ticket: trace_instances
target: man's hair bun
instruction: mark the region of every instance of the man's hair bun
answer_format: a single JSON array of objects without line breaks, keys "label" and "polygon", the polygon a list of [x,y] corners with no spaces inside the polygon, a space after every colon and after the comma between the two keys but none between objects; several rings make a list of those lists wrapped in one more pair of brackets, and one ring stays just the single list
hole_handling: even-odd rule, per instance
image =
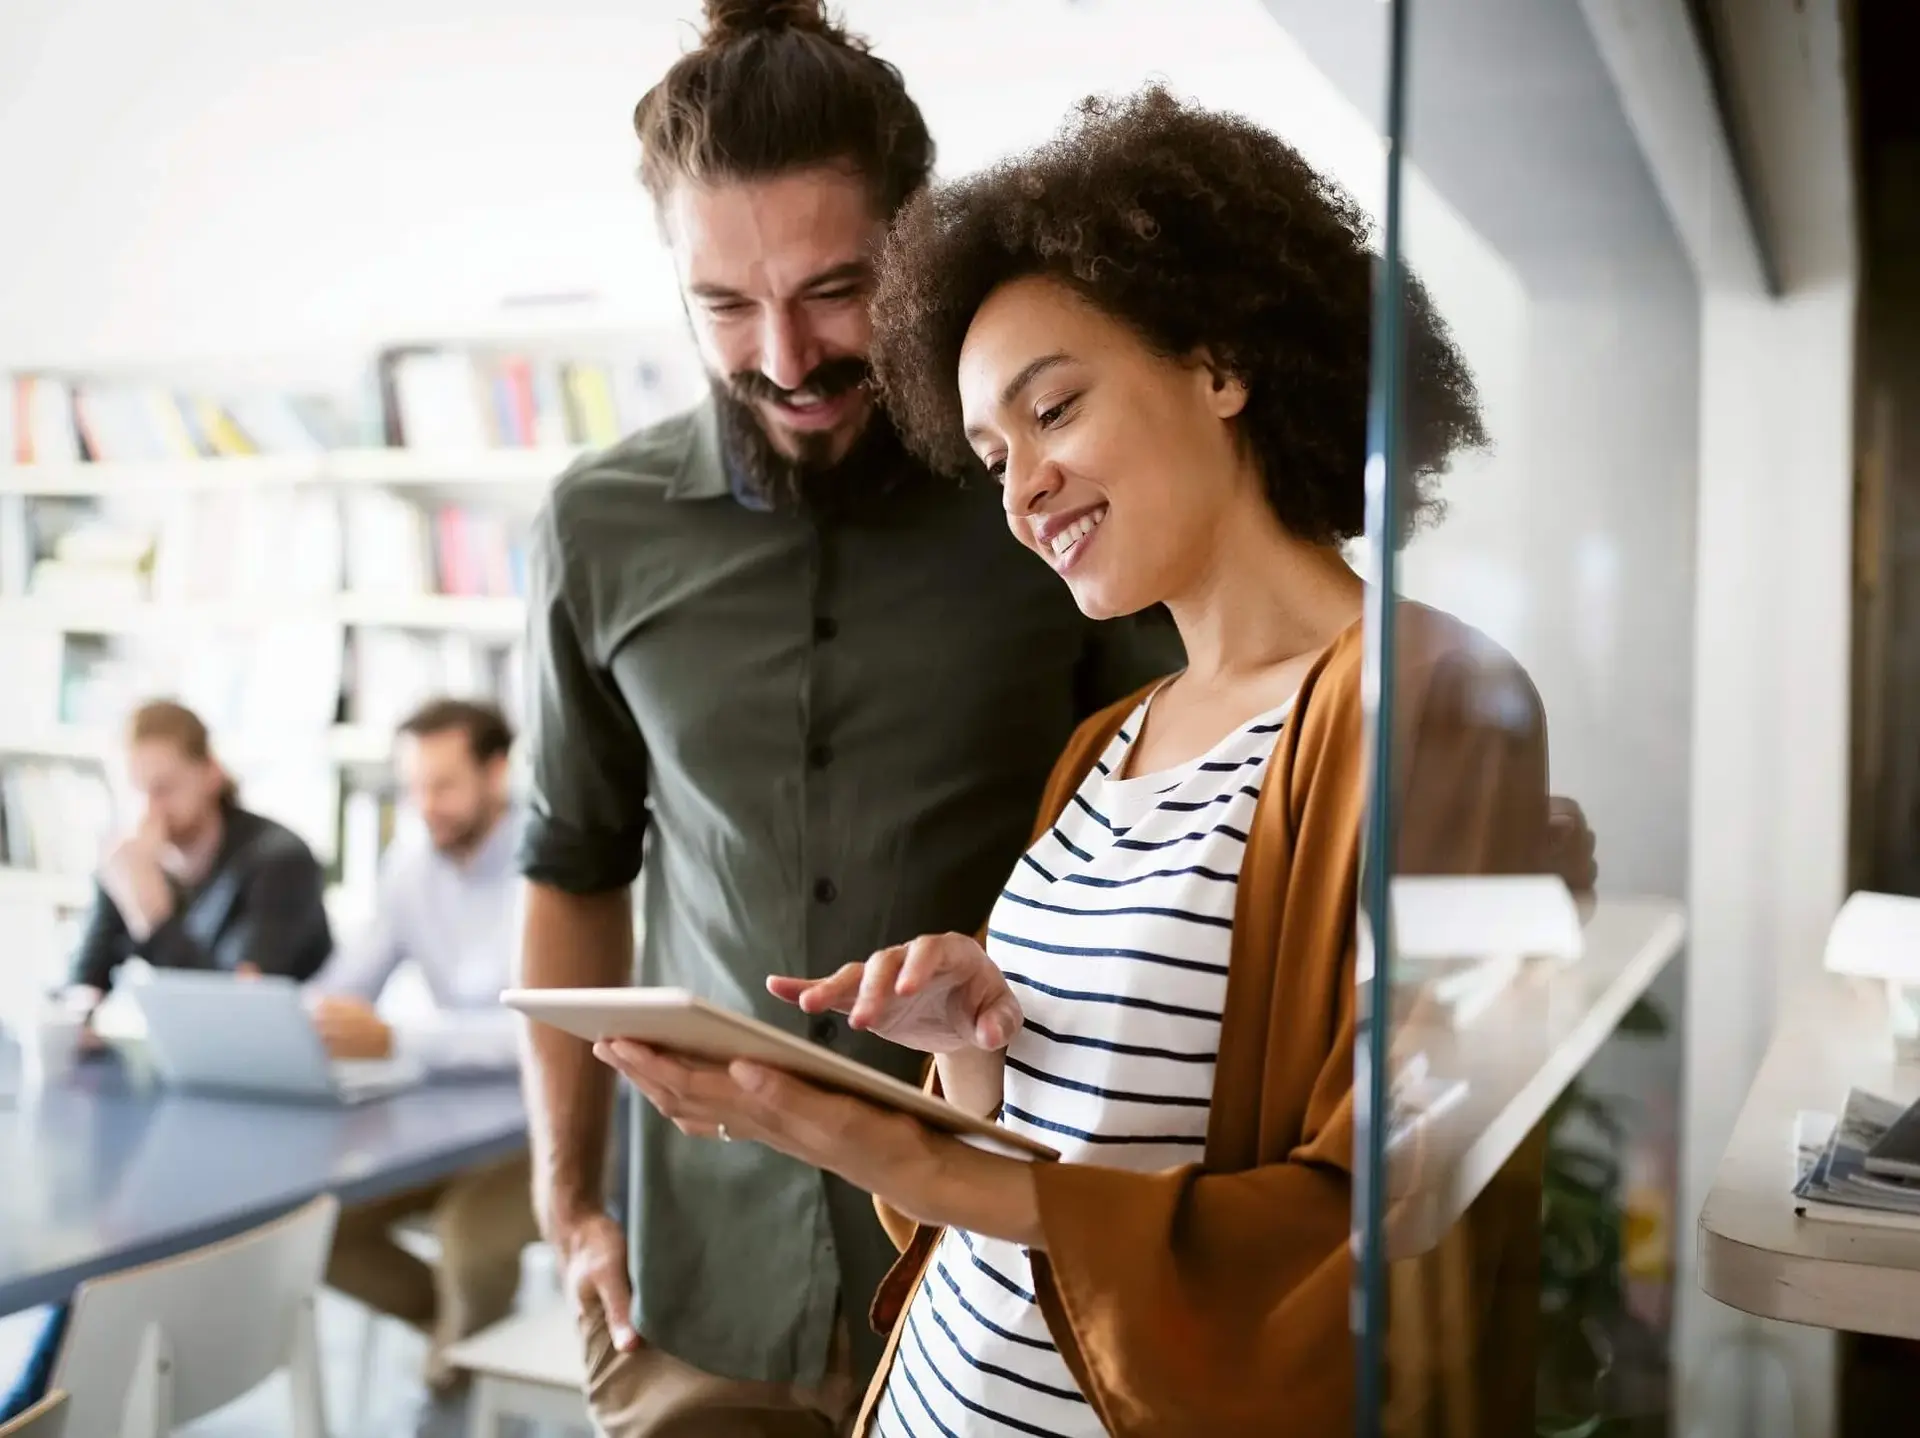
[{"label": "man's hair bun", "polygon": [[714,46],[756,34],[792,30],[831,35],[833,28],[819,0],[706,0],[704,9],[707,23],[703,43]]}]

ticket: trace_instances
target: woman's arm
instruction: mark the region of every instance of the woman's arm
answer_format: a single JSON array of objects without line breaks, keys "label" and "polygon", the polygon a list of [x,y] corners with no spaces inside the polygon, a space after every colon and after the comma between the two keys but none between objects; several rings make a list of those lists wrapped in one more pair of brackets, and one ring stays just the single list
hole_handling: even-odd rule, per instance
[{"label": "woman's arm", "polygon": [[724,1130],[730,1140],[758,1141],[847,1180],[915,1223],[950,1226],[1033,1246],[1044,1242],[1032,1173],[1035,1163],[993,1155],[930,1128],[914,1117],[820,1087],[775,1069],[741,1061],[726,1065],[689,1060],[626,1039],[596,1043],[594,1053],[635,1084],[654,1107],[685,1131],[701,1136]]},{"label": "woman's arm", "polygon": [[1002,1107],[1004,1087],[1005,1047],[989,1050],[971,1049],[938,1055],[935,1062],[940,1094],[950,1103],[968,1113],[985,1118],[994,1118]]}]

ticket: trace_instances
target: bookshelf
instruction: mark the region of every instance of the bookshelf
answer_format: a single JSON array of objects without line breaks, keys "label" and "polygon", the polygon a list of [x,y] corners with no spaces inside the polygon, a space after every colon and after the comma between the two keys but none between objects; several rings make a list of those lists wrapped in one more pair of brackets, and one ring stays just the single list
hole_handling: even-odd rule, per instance
[{"label": "bookshelf", "polygon": [[[38,904],[64,910],[86,901],[85,884],[35,883],[19,852],[60,850],[62,871],[78,868],[73,795],[87,788],[89,821],[110,823],[115,804],[91,793],[118,780],[119,719],[141,696],[172,693],[203,713],[248,802],[295,828],[337,874],[346,867],[343,809],[351,788],[385,791],[394,724],[436,692],[490,695],[513,709],[524,618],[523,528],[554,478],[581,450],[576,446],[480,452],[358,448],[303,454],[118,462],[85,461],[0,467],[0,632],[0,664],[14,681],[0,698],[0,856],[15,877],[0,888],[0,905]],[[53,542],[35,531],[41,503],[52,517]]]},{"label": "bookshelf", "polygon": [[396,722],[433,694],[487,695],[516,715],[524,627],[525,529],[554,479],[578,458],[688,403],[706,383],[680,335],[572,332],[407,341],[341,367],[236,365],[110,375],[42,369],[0,373],[0,921],[34,936],[27,966],[50,972],[71,944],[100,848],[128,817],[119,796],[123,716],[140,697],[171,694],[202,713],[248,804],[298,831],[329,869],[328,907],[346,930],[365,913],[394,801],[390,759]]},{"label": "bookshelf", "polygon": [[427,452],[402,448],[356,448],[295,455],[268,455],[115,462],[59,462],[23,465],[0,464],[0,494],[39,497],[87,497],[133,494],[159,494],[206,489],[311,486],[478,489],[540,489],[584,452],[582,445]]},{"label": "bookshelf", "polygon": [[342,593],[333,599],[237,604],[220,601],[121,601],[69,597],[0,600],[0,628],[50,632],[63,635],[139,635],[186,630],[244,630],[299,623],[465,634],[504,642],[517,639],[523,623],[524,606],[518,598],[430,594],[408,595]]},{"label": "bookshelf", "polygon": [[[109,727],[58,725],[36,732],[0,730],[0,761],[31,759],[110,765],[118,759],[120,735]],[[283,736],[285,743],[321,745],[329,762],[344,767],[377,768],[389,763],[393,736],[385,729],[367,725],[335,724],[315,733]],[[243,741],[223,747],[223,757],[239,765],[272,757]]]}]

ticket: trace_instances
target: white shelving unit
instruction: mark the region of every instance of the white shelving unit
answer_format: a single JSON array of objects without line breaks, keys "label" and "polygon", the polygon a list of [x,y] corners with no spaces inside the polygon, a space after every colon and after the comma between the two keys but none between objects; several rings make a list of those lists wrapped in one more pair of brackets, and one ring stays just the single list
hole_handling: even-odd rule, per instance
[{"label": "white shelving unit", "polygon": [[0,866],[0,904],[18,904],[75,909],[83,907],[92,901],[93,884],[91,878]]},{"label": "white shelving unit", "polygon": [[[461,504],[523,519],[534,512],[552,481],[583,451],[573,446],[450,451],[386,448],[128,463],[0,464],[0,502],[67,497],[150,501],[217,491],[331,488],[343,491],[383,489],[424,505]],[[510,645],[522,638],[525,604],[518,598],[348,591],[309,598],[252,596],[204,600],[115,601],[111,596],[0,595],[0,631],[142,639],[199,631],[241,633],[303,623],[460,636],[489,644]],[[368,773],[388,764],[393,736],[383,727],[350,724],[267,736],[215,734],[222,755],[238,768],[299,752],[344,770]],[[0,762],[113,762],[119,737],[110,729],[50,724],[16,732],[0,727]],[[32,905],[72,911],[91,901],[91,879],[0,866],[0,906]]]},{"label": "white shelving unit", "polygon": [[70,634],[139,635],[164,630],[197,629],[246,629],[306,621],[330,622],[341,625],[459,633],[503,641],[518,639],[524,621],[524,607],[519,599],[438,595],[347,594],[328,599],[280,601],[173,601],[122,603],[88,599],[46,598],[0,599],[0,627],[29,628]]},{"label": "white shelving unit", "polygon": [[310,485],[393,487],[543,487],[584,451],[570,446],[442,452],[387,448],[351,449],[295,455],[273,455],[130,463],[68,463],[0,466],[0,493],[40,497],[160,493],[222,488]]},{"label": "white shelving unit", "polygon": [[[0,731],[0,762],[11,760],[47,760],[109,763],[117,756],[119,735],[108,729],[63,725],[32,733]],[[323,743],[328,760],[341,766],[366,767],[382,765],[389,761],[393,737],[380,727],[357,725],[335,725],[317,734],[289,734],[283,741],[288,744]],[[269,756],[243,742],[222,747],[223,756],[238,764]]]}]

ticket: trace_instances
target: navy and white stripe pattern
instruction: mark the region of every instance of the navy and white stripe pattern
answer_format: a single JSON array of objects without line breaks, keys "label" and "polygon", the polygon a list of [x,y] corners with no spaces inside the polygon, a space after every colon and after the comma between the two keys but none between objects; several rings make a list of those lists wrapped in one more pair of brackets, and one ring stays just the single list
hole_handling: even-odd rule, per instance
[{"label": "navy and white stripe pattern", "polygon": [[[1012,984],[1027,1021],[1007,1052],[1002,1123],[1047,1142],[1069,1160],[1152,1172],[1201,1160],[1213,1085],[1238,877],[1249,824],[1286,709],[1263,715],[1195,762],[1155,774],[1119,780],[1151,699],[1131,715],[1053,828],[1024,856],[991,914],[987,950]],[[950,1229],[911,1307],[871,1431],[882,1438],[956,1438],[960,1435],[1098,1435],[1103,1431],[1053,1343],[1035,1300],[1028,1252],[1013,1244]]]}]

